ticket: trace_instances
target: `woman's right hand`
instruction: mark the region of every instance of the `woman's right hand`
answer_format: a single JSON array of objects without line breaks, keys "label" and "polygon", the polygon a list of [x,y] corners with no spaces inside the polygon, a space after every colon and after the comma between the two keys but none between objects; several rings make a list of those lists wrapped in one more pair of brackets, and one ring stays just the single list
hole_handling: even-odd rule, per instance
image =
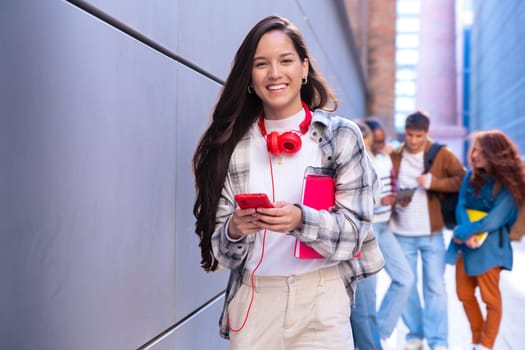
[{"label": "woman's right hand", "polygon": [[229,223],[228,232],[229,237],[234,240],[237,240],[243,237],[243,236],[257,232],[261,230],[260,222],[257,218],[255,214],[256,210],[252,208],[244,209],[236,208],[233,213],[231,219]]},{"label": "woman's right hand", "polygon": [[380,203],[382,205],[393,205],[396,203],[396,199],[395,195],[391,194],[386,196],[385,196],[381,198]]}]

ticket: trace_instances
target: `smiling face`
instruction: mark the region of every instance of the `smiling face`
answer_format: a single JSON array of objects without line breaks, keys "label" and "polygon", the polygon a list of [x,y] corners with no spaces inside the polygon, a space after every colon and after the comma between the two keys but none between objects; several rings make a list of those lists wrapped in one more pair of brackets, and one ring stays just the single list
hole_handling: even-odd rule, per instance
[{"label": "smiling face", "polygon": [[471,163],[474,168],[483,168],[487,170],[487,162],[482,152],[480,147],[479,142],[476,141],[473,145],[470,156],[471,160]]},{"label": "smiling face", "polygon": [[263,35],[259,42],[255,53],[251,76],[251,85],[254,91],[262,101],[265,115],[269,119],[280,119],[288,117],[300,111],[302,107],[300,93],[302,85],[302,79],[308,75],[308,59],[301,60],[295,48],[291,39],[283,32],[279,30],[273,30]]}]

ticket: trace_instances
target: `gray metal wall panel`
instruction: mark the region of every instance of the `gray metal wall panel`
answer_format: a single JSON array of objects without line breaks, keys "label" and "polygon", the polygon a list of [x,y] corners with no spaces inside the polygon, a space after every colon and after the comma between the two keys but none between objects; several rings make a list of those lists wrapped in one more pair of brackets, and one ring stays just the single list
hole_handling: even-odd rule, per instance
[{"label": "gray metal wall panel", "polygon": [[200,310],[175,328],[164,334],[155,342],[139,350],[172,350],[176,349],[187,350],[225,350],[229,348],[229,342],[221,338],[218,333],[217,321],[219,317],[224,299],[225,298],[221,297]]},{"label": "gray metal wall panel", "polygon": [[352,38],[348,38],[346,34],[350,33],[348,28],[343,27],[348,23],[343,23],[340,17],[341,8],[336,1],[328,1],[320,3],[315,0],[298,0],[305,19],[305,24],[302,29],[307,44],[321,71],[331,86],[335,91],[340,103],[337,112],[341,116],[349,118],[361,118],[365,116],[366,107],[365,102],[366,88],[361,78],[360,68],[358,58]]},{"label": "gray metal wall panel", "polygon": [[8,202],[2,216],[2,241],[0,252],[3,286],[0,290],[2,349],[133,349],[174,323],[175,241],[175,130],[176,63],[125,36],[64,2],[50,1],[35,2],[17,1],[0,11],[0,31],[4,72],[0,85],[3,120],[0,139],[5,139],[10,151],[1,163],[8,166]]},{"label": "gray metal wall panel", "polygon": [[212,299],[226,287],[228,272],[224,270],[207,274],[199,267],[201,259],[197,236],[194,232],[194,226],[195,220],[192,212],[195,195],[193,174],[191,167],[191,161],[197,142],[210,121],[211,107],[215,102],[220,88],[218,84],[196,74],[191,70],[184,67],[179,69],[177,79],[178,93],[175,100],[177,108],[177,127],[176,132],[177,154],[176,163],[179,165],[176,176],[177,191],[176,208],[176,286],[176,320],[178,321]]},{"label": "gray metal wall panel", "polygon": [[264,17],[273,14],[284,15],[292,20],[300,20],[300,13],[295,1],[270,0],[266,1],[227,0],[219,1],[199,0],[179,1],[179,54],[205,70],[225,80],[229,72],[232,61],[236,51],[244,37],[254,24]]},{"label": "gray metal wall panel", "polygon": [[[139,350],[170,350],[179,349],[183,350],[187,348],[183,347],[177,347],[176,340],[175,336],[171,334],[165,337],[164,337],[150,346],[143,348]],[[188,350],[190,350],[189,347]]]},{"label": "gray metal wall panel", "polygon": [[[0,289],[0,337],[3,347],[14,349],[134,349],[176,324],[177,328],[155,345],[156,350],[173,348],[192,349],[227,348],[227,342],[219,339],[217,325],[222,299],[208,303],[225,288],[227,270],[207,275],[198,268],[200,259],[191,208],[194,199],[191,160],[195,145],[206,125],[221,86],[204,76],[177,63],[118,30],[108,23],[66,1],[5,0],[0,11],[0,36],[2,79],[0,83],[0,145],[0,163],[7,170],[0,173],[0,213],[0,272],[7,287]],[[90,4],[212,74],[225,78],[236,49],[249,28],[258,20],[269,14],[284,15],[299,26],[321,70],[342,99],[340,114],[351,118],[364,102],[364,87],[357,84],[352,59],[341,23],[335,20],[338,2],[294,1],[258,1],[228,0],[224,2],[155,0],[146,4],[116,0],[105,1],[91,0]]]},{"label": "gray metal wall panel", "polygon": [[313,0],[251,2],[240,0],[230,0],[218,2],[211,2],[203,0],[189,2],[181,1],[179,8],[180,22],[179,54],[195,63],[200,67],[223,79],[226,79],[235,52],[248,30],[259,20],[268,15],[276,14],[286,17],[295,23],[302,32],[317,65],[336,92],[340,101],[339,114],[350,118],[363,117],[365,113],[365,87],[362,80],[353,47],[346,35],[348,30],[341,21],[337,1],[320,2]]},{"label": "gray metal wall panel", "polygon": [[93,6],[145,36],[172,51],[177,53],[178,39],[177,33],[178,19],[178,5],[180,0],[149,0],[146,2],[142,0],[87,0],[85,2]]}]

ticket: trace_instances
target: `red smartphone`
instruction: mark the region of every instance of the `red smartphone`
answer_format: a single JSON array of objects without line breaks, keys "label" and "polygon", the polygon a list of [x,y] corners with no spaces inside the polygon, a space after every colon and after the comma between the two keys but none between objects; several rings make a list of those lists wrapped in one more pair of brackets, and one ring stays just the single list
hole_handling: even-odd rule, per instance
[{"label": "red smartphone", "polygon": [[265,193],[246,193],[244,194],[236,194],[235,199],[237,203],[241,209],[254,208],[272,208],[273,205]]}]

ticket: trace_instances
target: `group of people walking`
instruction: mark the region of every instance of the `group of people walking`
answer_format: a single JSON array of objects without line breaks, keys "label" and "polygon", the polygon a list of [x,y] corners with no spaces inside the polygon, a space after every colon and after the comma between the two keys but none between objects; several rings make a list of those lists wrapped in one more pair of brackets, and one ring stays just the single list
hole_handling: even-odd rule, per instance
[{"label": "group of people walking", "polygon": [[[501,318],[501,299],[498,282],[501,269],[511,269],[512,251],[508,234],[517,216],[517,207],[525,202],[524,169],[517,149],[510,139],[499,131],[480,132],[473,140],[468,172],[449,148],[443,147],[425,172],[425,156],[433,142],[429,137],[430,118],[422,112],[415,112],[406,118],[404,145],[388,154],[383,151],[386,139],[385,130],[377,120],[366,120],[369,134],[362,133],[357,123],[334,115],[338,100],[317,69],[298,28],[285,18],[270,15],[257,23],[245,37],[235,56],[231,70],[213,112],[211,123],[200,140],[193,158],[196,189],[194,212],[204,270],[230,269],[230,274],[220,321],[220,335],[230,340],[230,349],[380,349],[394,329],[400,316],[409,329],[405,349],[411,350],[423,349],[424,340],[432,350],[448,349],[447,297],[444,278],[445,262],[455,263],[458,296],[464,306],[472,331],[472,343],[479,349],[492,349]],[[329,179],[333,185],[332,205],[324,210],[303,204],[304,179],[311,175]],[[460,198],[457,208],[458,223],[449,246],[444,237],[439,192],[458,192]],[[240,208],[234,197],[243,193],[266,193],[272,206]],[[392,283],[376,311],[376,274],[384,267]],[[304,259],[296,257],[298,243],[314,249],[319,257]],[[467,207],[488,213],[484,218],[471,223],[466,213]],[[487,306],[487,316],[483,319],[474,293],[476,287],[480,288],[483,301]],[[485,230],[489,236],[481,246],[472,237]],[[421,261],[423,305],[418,290],[418,265]]]},{"label": "group of people walking", "polygon": [[[465,172],[463,165],[448,148],[441,148],[429,168],[425,170],[425,159],[433,142],[429,137],[430,118],[423,112],[418,111],[406,117],[405,128],[405,141],[400,148],[393,150],[389,155],[384,152],[386,133],[379,121],[372,119],[363,122],[370,128],[370,142],[369,155],[383,184],[383,195],[374,215],[374,230],[385,261],[385,270],[390,278],[391,282],[380,304],[375,318],[378,322],[369,322],[368,326],[372,328],[371,334],[378,334],[380,338],[373,339],[374,346],[369,346],[370,340],[361,338],[366,333],[354,332],[356,347],[362,350],[369,349],[389,349],[387,339],[392,335],[400,316],[408,329],[405,350],[421,350],[425,339],[431,349],[437,350],[448,349],[447,291],[444,278],[445,264],[445,243],[443,233],[444,223],[440,210],[439,196],[430,193],[458,191]],[[374,295],[371,284],[357,282],[357,300],[361,299],[358,294]],[[422,272],[422,299],[418,290],[418,266]],[[369,314],[376,314],[374,298],[366,309]],[[355,309],[359,310],[364,307],[356,303]],[[359,319],[351,323],[353,327]]]},{"label": "group of people walking", "polygon": [[[502,298],[499,288],[499,274],[502,269],[512,270],[512,248],[510,242],[512,235],[525,232],[522,221],[516,223],[518,215],[518,203],[523,203],[525,171],[516,146],[505,134],[498,130],[475,132],[471,141],[468,162],[470,167],[466,174],[457,158],[446,148],[441,149],[427,172],[424,165],[433,141],[428,137],[429,119],[422,111],[407,116],[405,128],[405,143],[389,155],[384,151],[385,131],[380,122],[373,119],[358,121],[370,156],[383,186],[382,198],[375,211],[374,230],[385,261],[385,269],[391,281],[376,313],[376,283],[374,277],[358,283],[355,309],[351,318],[355,344],[357,349],[390,349],[392,345],[387,342],[400,316],[408,329],[405,350],[422,350],[424,338],[431,349],[448,349],[447,299],[444,277],[445,262],[456,265],[456,290],[470,324],[473,349],[493,349],[502,316]],[[453,230],[453,239],[449,242],[444,242],[442,230],[444,223],[436,203],[439,199],[437,192],[450,192],[459,191],[459,199],[456,209],[457,225]],[[416,189],[411,196],[395,199],[396,189]],[[421,259],[422,283],[422,299],[418,292],[418,255]],[[478,287],[486,309],[485,319],[474,291]],[[468,215],[473,209],[484,214],[476,220]],[[481,242],[479,232],[487,232],[486,238]],[[365,327],[361,322],[362,318],[368,320]]]}]

